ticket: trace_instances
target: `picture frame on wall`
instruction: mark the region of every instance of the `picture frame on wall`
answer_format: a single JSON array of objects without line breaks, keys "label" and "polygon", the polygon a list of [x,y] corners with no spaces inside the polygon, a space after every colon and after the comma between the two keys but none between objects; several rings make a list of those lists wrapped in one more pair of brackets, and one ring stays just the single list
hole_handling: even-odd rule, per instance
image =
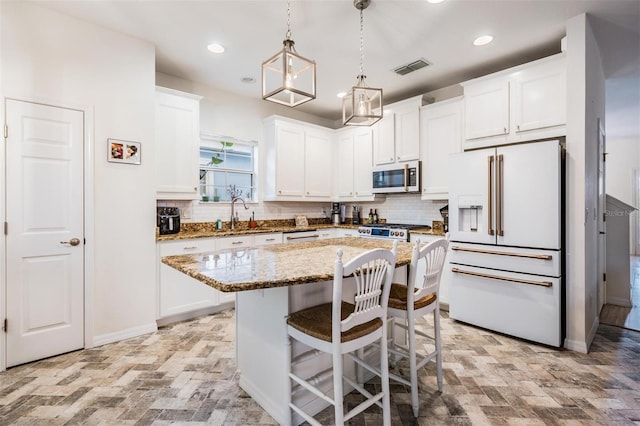
[{"label": "picture frame on wall", "polygon": [[139,142],[128,141],[110,138],[108,141],[108,161],[112,162],[137,165],[141,164],[141,143]]}]

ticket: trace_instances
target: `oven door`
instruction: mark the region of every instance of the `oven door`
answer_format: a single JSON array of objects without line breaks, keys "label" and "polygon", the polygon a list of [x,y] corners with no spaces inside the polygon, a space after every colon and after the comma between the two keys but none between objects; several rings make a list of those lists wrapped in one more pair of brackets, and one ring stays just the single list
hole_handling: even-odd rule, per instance
[{"label": "oven door", "polygon": [[397,164],[375,167],[372,173],[372,187],[373,193],[408,193],[420,191],[420,161],[415,161],[402,164]]}]

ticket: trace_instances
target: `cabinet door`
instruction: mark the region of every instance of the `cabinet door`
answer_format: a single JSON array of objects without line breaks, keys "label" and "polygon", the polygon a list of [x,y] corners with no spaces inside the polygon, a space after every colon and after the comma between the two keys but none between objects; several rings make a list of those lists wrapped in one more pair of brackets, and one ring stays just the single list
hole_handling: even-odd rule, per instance
[{"label": "cabinet door", "polygon": [[473,139],[494,136],[505,135],[509,133],[509,83],[506,77],[501,77],[494,80],[479,82],[471,85],[465,86],[464,90],[465,104],[465,139]]},{"label": "cabinet door", "polygon": [[158,261],[159,265],[158,284],[158,317],[161,318],[218,305],[219,301],[219,292],[213,288],[161,262],[161,258],[165,256],[199,253],[215,250],[215,239],[199,239],[172,241],[158,243]]},{"label": "cabinet door", "polygon": [[283,241],[283,233],[270,233],[268,234],[258,234],[254,235],[254,246],[260,246],[277,244],[281,244]]},{"label": "cabinet door", "polygon": [[415,107],[406,110],[402,110],[395,113],[395,140],[396,160],[401,162],[418,160],[420,156],[420,138],[419,108]]},{"label": "cabinet door", "polygon": [[373,157],[372,136],[370,128],[364,128],[354,130],[353,145],[353,161],[352,165],[354,178],[353,179],[354,195],[357,197],[368,197],[372,196],[372,167]]},{"label": "cabinet door", "polygon": [[158,199],[195,199],[199,198],[198,189],[199,178],[198,171],[199,136],[199,97],[187,94],[181,95],[157,90],[156,95],[155,120],[155,138],[156,190]]},{"label": "cabinet door", "polygon": [[449,154],[461,152],[462,148],[462,100],[458,99],[452,102],[446,101],[440,104],[435,104],[423,107],[421,111],[422,167],[422,199],[448,199],[448,192]]},{"label": "cabinet door", "polygon": [[276,124],[276,196],[293,196],[302,197],[304,194],[304,169],[305,165],[304,156],[304,132],[302,128],[278,124]]},{"label": "cabinet door", "polygon": [[331,169],[332,165],[331,161],[333,152],[332,147],[331,140],[328,134],[322,132],[307,130],[305,136],[305,197],[323,198],[330,199],[332,194],[332,188]]},{"label": "cabinet door", "polygon": [[325,228],[323,229],[318,229],[319,239],[322,239],[335,238],[337,229],[335,228]]},{"label": "cabinet door", "polygon": [[566,74],[563,60],[542,64],[522,71],[512,83],[511,90],[511,104],[513,129],[516,133],[562,125],[566,124]]},{"label": "cabinet door", "polygon": [[338,139],[336,149],[336,158],[337,188],[338,196],[342,198],[349,198],[354,196],[354,171],[353,167],[354,161],[354,143],[353,134],[351,130],[340,133]]},{"label": "cabinet door", "polygon": [[383,118],[373,126],[374,148],[374,163],[377,165],[391,164],[395,162],[395,121],[393,113],[385,113]]}]

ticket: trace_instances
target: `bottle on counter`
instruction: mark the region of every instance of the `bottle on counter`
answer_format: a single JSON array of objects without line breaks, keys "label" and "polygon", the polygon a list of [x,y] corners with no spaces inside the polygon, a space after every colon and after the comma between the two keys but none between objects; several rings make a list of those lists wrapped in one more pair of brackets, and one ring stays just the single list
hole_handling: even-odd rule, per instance
[{"label": "bottle on counter", "polygon": [[216,229],[221,230],[222,228],[222,223],[221,219],[217,219],[216,224]]},{"label": "bottle on counter", "polygon": [[377,209],[375,209],[373,213],[373,223],[376,223],[376,225],[379,221],[378,212],[377,214]]},{"label": "bottle on counter", "polygon": [[374,223],[374,218],[373,209],[370,209],[368,217],[368,223],[370,224]]}]

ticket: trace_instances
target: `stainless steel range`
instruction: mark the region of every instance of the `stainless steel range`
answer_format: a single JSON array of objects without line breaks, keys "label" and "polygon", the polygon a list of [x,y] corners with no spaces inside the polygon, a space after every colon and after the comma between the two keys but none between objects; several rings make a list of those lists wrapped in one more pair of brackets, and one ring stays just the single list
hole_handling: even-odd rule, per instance
[{"label": "stainless steel range", "polygon": [[419,225],[397,224],[383,223],[385,224],[367,224],[363,225],[358,228],[359,236],[369,238],[392,239],[403,241],[409,241],[409,236],[411,228],[412,229],[428,227],[425,225]]}]

